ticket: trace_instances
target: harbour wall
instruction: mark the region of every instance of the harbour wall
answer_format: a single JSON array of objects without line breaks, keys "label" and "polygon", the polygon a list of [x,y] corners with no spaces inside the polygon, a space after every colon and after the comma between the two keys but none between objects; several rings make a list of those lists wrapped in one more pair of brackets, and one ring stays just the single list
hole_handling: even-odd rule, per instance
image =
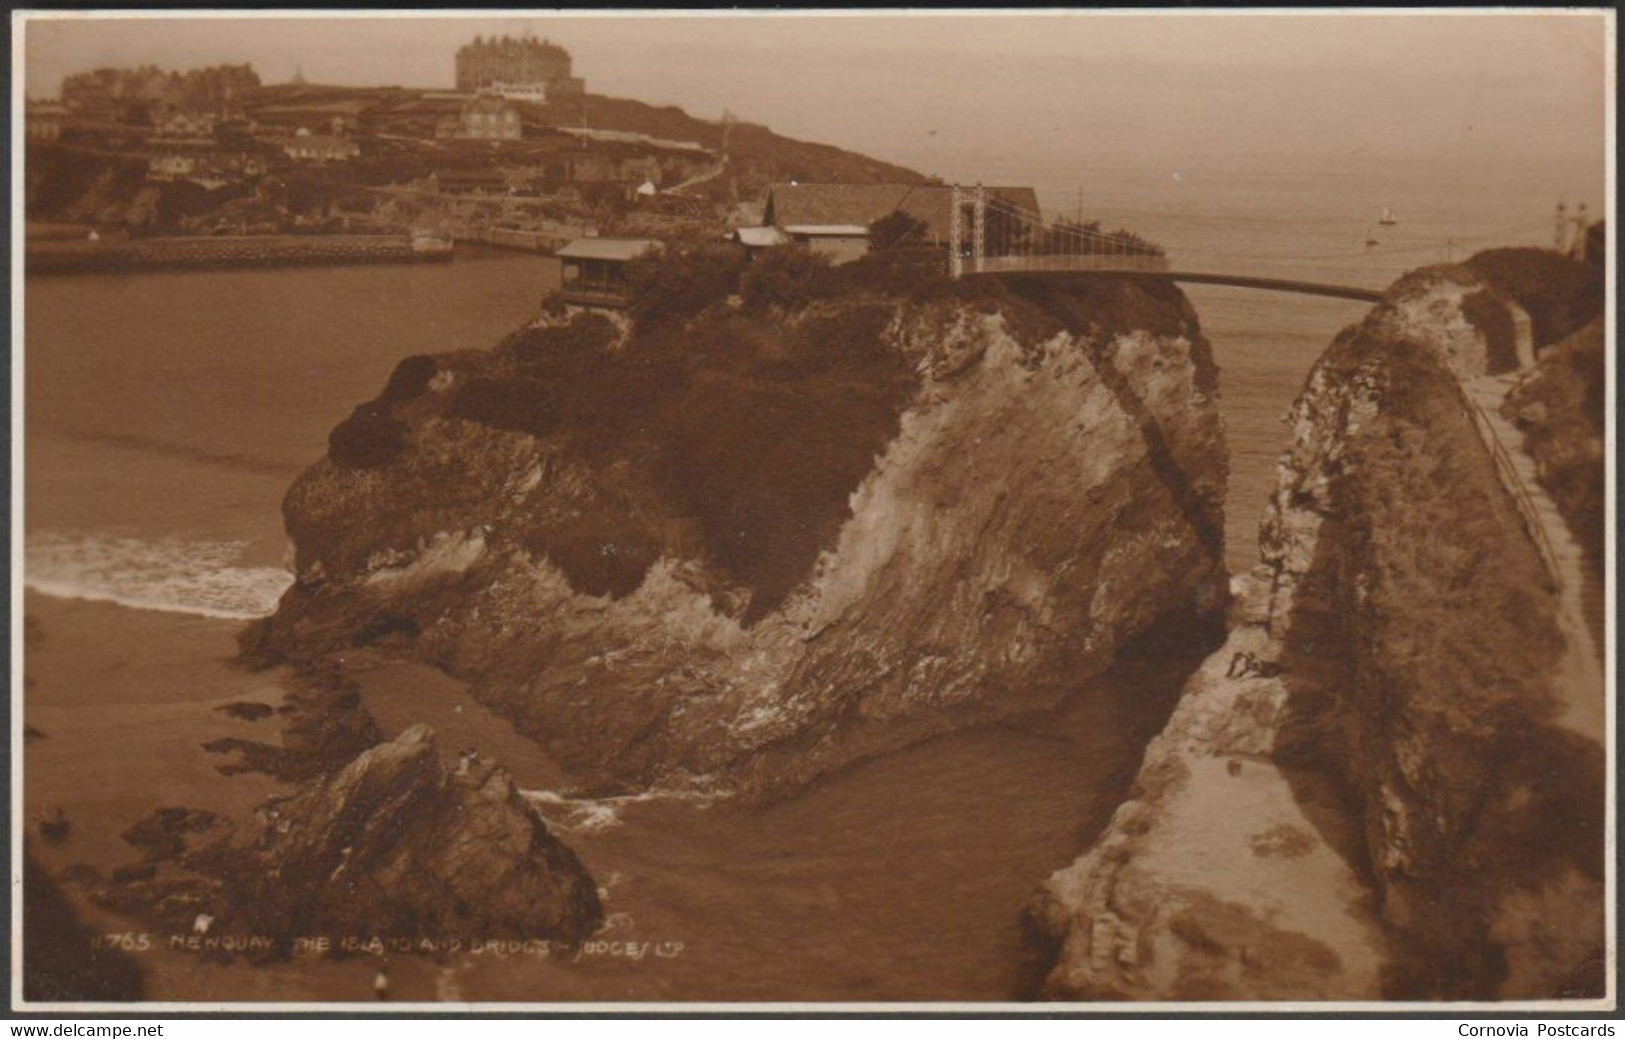
[{"label": "harbour wall", "polygon": [[69,273],[167,269],[401,262],[446,262],[453,258],[453,244],[447,239],[415,238],[410,235],[266,235],[258,236],[186,237],[109,241],[34,240],[27,243],[25,259],[27,273]]}]

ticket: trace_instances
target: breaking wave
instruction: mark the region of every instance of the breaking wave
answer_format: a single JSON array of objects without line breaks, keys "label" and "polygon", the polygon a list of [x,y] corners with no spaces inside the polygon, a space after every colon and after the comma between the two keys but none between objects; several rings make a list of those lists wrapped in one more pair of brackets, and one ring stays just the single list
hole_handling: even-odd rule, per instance
[{"label": "breaking wave", "polygon": [[138,609],[183,613],[220,619],[247,620],[273,613],[278,600],[293,579],[283,568],[238,566],[245,543],[167,539],[156,541],[98,535],[39,534],[27,537],[25,547],[24,585],[32,591],[59,598],[112,603]]},{"label": "breaking wave", "polygon": [[600,798],[572,798],[550,790],[520,790],[521,795],[541,813],[549,824],[567,833],[597,832],[619,826],[622,822],[621,812],[626,805],[661,800],[690,801],[701,807],[722,799],[724,795],[704,792],[655,789],[637,794]]}]

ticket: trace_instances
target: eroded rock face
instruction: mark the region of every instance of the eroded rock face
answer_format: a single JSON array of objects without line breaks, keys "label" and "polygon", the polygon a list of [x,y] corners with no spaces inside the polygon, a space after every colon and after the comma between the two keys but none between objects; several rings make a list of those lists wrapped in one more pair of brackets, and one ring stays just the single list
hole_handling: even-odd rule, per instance
[{"label": "eroded rock face", "polygon": [[[636,380],[670,340],[679,350],[657,386],[595,388],[588,373],[561,377],[552,353],[446,358],[420,395],[390,405],[406,446],[389,464],[356,470],[322,461],[291,490],[285,509],[299,552],[299,582],[248,646],[278,657],[312,656],[374,637],[450,669],[595,789],[706,785],[769,795],[852,759],[964,724],[1049,704],[1110,664],[1119,646],[1159,624],[1215,616],[1226,600],[1221,513],[1226,464],[1212,359],[1187,303],[1173,288],[1097,282],[1084,289],[1035,288],[982,301],[850,294],[769,318],[715,312],[675,330],[586,347]],[[621,401],[622,419],[569,415],[571,393]],[[557,412],[501,419],[529,398],[500,387],[516,384],[559,401]],[[491,419],[459,419],[458,388],[477,378]],[[690,493],[697,480],[735,503],[723,508]],[[739,482],[719,478],[735,463],[748,467]]]},{"label": "eroded rock face", "polygon": [[442,938],[450,936],[580,939],[596,928],[603,918],[595,885],[573,853],[551,835],[539,816],[525,803],[507,772],[494,762],[479,760],[450,773],[441,765],[431,729],[420,724],[358,756],[349,766],[276,806],[267,831],[268,845],[260,857],[265,876],[254,897],[257,910],[270,919],[286,920],[293,933],[381,935]]},{"label": "eroded rock face", "polygon": [[162,923],[178,934],[192,933],[203,919],[218,933],[262,936],[267,943],[246,950],[255,957],[286,955],[296,940],[308,937],[410,940],[547,939],[575,943],[603,922],[596,886],[572,851],[555,838],[497,763],[473,758],[451,771],[439,761],[432,729],[419,725],[358,755],[346,766],[260,808],[256,822],[244,825],[211,812],[175,807],[160,809],[123,835],[145,857],[118,870],[93,895],[100,904]]},{"label": "eroded rock face", "polygon": [[1490,368],[1483,318],[1469,320],[1462,308],[1467,277],[1445,269],[1408,276],[1361,324],[1342,333],[1315,366],[1291,415],[1293,437],[1260,536],[1263,565],[1249,587],[1255,603],[1224,648],[1192,679],[1164,734],[1151,747],[1134,793],[1096,847],[1050,880],[1033,904],[1033,918],[1060,949],[1045,991],[1058,998],[1234,999],[1543,998],[1598,994],[1603,930],[1604,733],[1582,733],[1561,722],[1563,641],[1558,600],[1535,545],[1476,430],[1460,382]]}]

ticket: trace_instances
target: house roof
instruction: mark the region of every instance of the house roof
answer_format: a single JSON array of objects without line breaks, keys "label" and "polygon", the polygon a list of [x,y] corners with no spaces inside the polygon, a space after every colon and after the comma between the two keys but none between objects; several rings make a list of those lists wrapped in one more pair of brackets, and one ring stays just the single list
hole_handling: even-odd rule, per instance
[{"label": "house roof", "polygon": [[910,191],[910,186],[897,184],[813,184],[779,183],[770,187],[764,213],[764,222],[781,228],[793,225],[869,224],[895,210]]},{"label": "house roof", "polygon": [[785,234],[770,225],[760,227],[741,227],[736,229],[733,236],[736,241],[743,245],[753,248],[759,248],[770,247],[785,243],[788,239]]},{"label": "house roof", "polygon": [[254,115],[264,118],[289,117],[316,115],[344,115],[359,116],[379,104],[379,99],[374,98],[305,101],[297,99],[254,106]]},{"label": "house roof", "polygon": [[578,238],[556,252],[559,258],[628,261],[638,257],[661,244],[658,240],[642,239]]},{"label": "house roof", "polygon": [[500,113],[508,111],[513,111],[517,113],[517,108],[509,101],[499,96],[484,94],[480,94],[468,101],[463,107],[463,113],[484,112]]},{"label": "house roof", "polygon": [[[779,227],[818,225],[860,225],[865,228],[874,221],[900,210],[925,223],[931,239],[946,240],[951,220],[952,188],[946,185],[870,184],[813,184],[779,183],[770,187],[765,206],[764,222]],[[1039,206],[1035,191],[1029,187],[986,187],[987,194],[1022,209],[1037,213]]]},{"label": "house roof", "polygon": [[469,100],[465,95],[427,95],[422,97],[407,99],[380,109],[379,114],[386,117],[393,116],[429,114],[448,114],[455,115],[460,113]]},{"label": "house roof", "polygon": [[784,232],[790,235],[817,237],[825,236],[852,237],[867,237],[869,233],[867,225],[847,224],[800,224],[783,227]]}]

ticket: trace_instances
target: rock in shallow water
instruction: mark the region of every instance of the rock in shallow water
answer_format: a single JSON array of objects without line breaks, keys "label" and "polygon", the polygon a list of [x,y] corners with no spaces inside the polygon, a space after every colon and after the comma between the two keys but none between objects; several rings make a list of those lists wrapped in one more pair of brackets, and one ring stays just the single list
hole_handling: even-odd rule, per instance
[{"label": "rock in shallow water", "polygon": [[276,806],[260,863],[265,872],[253,895],[266,919],[284,920],[291,933],[444,937],[581,939],[597,927],[603,917],[594,883],[572,851],[554,838],[538,815],[525,803],[507,772],[491,761],[479,760],[449,773],[440,762],[431,728],[420,724],[358,756],[348,767]]},{"label": "rock in shallow water", "polygon": [[508,773],[493,761],[470,758],[451,771],[441,763],[432,729],[418,724],[292,795],[261,806],[255,826],[239,826],[213,813],[175,807],[162,809],[132,828],[125,838],[148,854],[146,860],[121,870],[96,896],[101,903],[158,919],[184,934],[200,913],[217,921],[217,932],[268,937],[271,952],[287,953],[298,938],[417,939],[438,942],[502,939],[581,940],[600,926],[603,916],[596,885],[572,851],[557,839],[521,796]]}]

